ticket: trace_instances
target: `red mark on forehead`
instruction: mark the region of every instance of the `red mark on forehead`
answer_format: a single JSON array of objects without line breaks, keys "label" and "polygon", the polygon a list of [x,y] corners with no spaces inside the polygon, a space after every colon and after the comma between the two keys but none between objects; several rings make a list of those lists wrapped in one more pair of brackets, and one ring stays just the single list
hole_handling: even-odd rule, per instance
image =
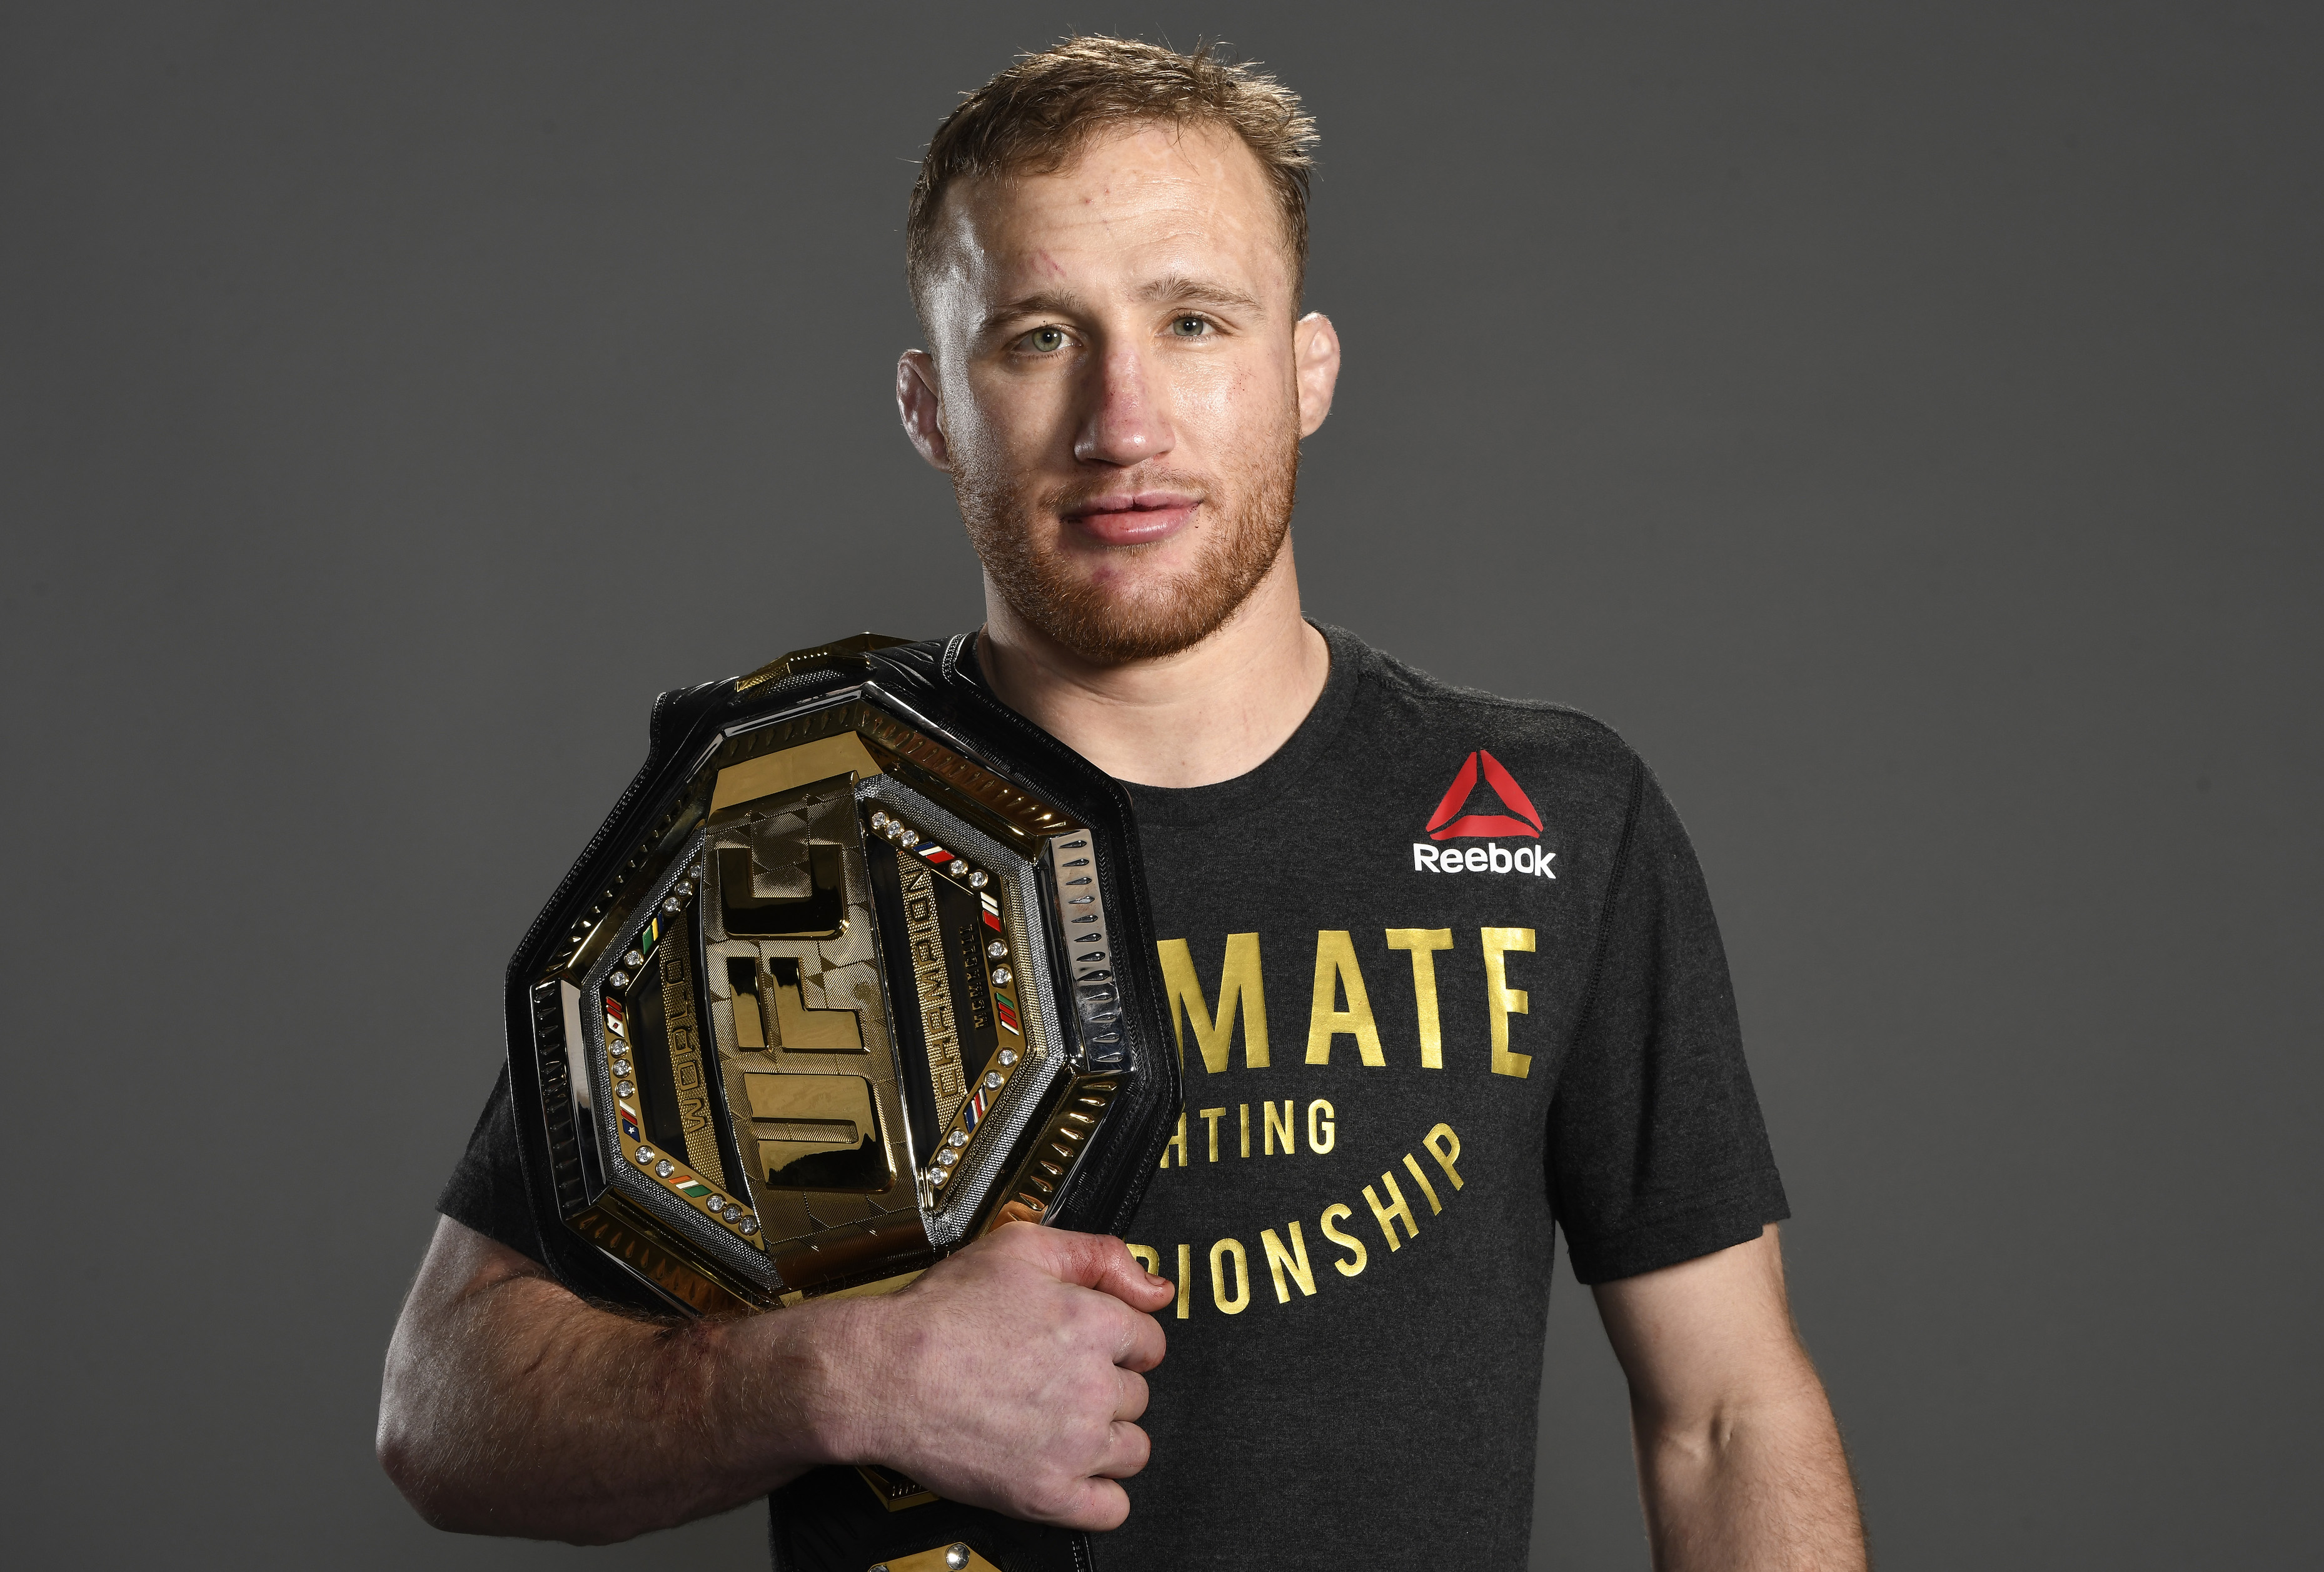
[{"label": "red mark on forehead", "polygon": [[1063,268],[1045,248],[1037,253],[1037,262],[1041,270],[1051,276],[1061,276],[1064,271]]}]

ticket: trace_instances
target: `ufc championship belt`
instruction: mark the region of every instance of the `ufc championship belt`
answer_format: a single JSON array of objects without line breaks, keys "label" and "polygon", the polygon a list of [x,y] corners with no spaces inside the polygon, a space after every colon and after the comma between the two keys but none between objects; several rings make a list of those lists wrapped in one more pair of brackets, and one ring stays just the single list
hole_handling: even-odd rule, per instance
[{"label": "ufc championship belt", "polygon": [[[549,1266],[569,1289],[597,1301],[699,1316],[770,1310],[826,1295],[890,1292],[1006,1217],[1093,1232],[1122,1232],[1153,1172],[1181,1099],[1130,804],[1118,784],[996,700],[960,666],[964,639],[915,645],[867,634],[788,656],[744,676],[660,696],[653,709],[648,759],[519,948],[508,977],[510,1081],[526,1181]],[[782,1572],[924,1572],[966,1567],[1084,1572],[1093,1564],[1087,1538],[949,1503],[888,1469],[820,1468],[775,1493],[774,1562]]]}]

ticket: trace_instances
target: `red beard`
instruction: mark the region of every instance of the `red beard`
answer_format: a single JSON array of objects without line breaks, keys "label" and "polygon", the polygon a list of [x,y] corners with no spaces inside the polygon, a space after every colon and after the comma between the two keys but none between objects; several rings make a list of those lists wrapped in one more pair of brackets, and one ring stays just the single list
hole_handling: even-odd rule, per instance
[{"label": "red beard", "polygon": [[[1016,477],[988,473],[956,450],[953,472],[955,494],[968,533],[991,582],[1013,611],[1059,644],[1093,664],[1115,665],[1172,655],[1205,639],[1231,616],[1271,569],[1287,537],[1296,493],[1298,451],[1296,438],[1256,467],[1239,503],[1225,510],[1218,507],[1214,489],[1157,472],[1079,487],[1032,501]],[[1030,519],[1057,517],[1082,501],[1127,486],[1177,489],[1204,498],[1191,527],[1203,536],[1188,566],[1165,579],[1136,576],[1139,563],[1164,544],[1112,547],[1096,560],[1128,573],[1099,576],[1081,553],[1035,543]]]}]

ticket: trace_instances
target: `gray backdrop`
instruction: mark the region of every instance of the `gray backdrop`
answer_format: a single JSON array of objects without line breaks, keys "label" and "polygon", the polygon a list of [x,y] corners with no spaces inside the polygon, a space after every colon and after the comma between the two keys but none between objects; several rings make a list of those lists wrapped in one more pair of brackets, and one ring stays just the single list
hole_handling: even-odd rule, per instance
[{"label": "gray backdrop", "polygon": [[[2294,5],[1119,6],[40,5],[0,14],[9,835],[7,1540],[45,1566],[608,1567],[761,1565],[756,1509],[610,1551],[453,1540],[421,1527],[372,1461],[378,1362],[445,1175],[493,1075],[504,957],[640,757],[650,695],[851,629],[926,634],[973,625],[978,584],[946,491],[895,432],[889,367],[916,334],[898,278],[902,202],[921,142],[960,89],[1070,26],[1229,39],[1302,89],[1323,127],[1312,292],[1348,345],[1339,409],[1309,448],[1297,529],[1310,610],[1451,680],[1572,702],[1621,726],[1686,814],[1722,913],[1759,1084],[1798,1218],[1786,1232],[1800,1319],[1844,1420],[1886,1567],[2293,1566],[2317,1458],[2317,1057],[2319,385],[2319,12]],[[1642,1567],[1618,1374],[1569,1277],[1554,1309],[1533,1565]],[[1261,1559],[1264,1525],[1219,1524]]]}]

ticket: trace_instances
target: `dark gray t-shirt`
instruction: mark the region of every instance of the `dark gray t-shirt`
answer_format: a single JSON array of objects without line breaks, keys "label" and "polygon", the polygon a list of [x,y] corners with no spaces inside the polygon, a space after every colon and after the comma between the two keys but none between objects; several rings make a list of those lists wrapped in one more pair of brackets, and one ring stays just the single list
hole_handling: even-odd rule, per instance
[{"label": "dark gray t-shirt", "polygon": [[[1186,1120],[1128,1236],[1134,1249],[1182,1292],[1163,1317],[1170,1350],[1150,1379],[1153,1462],[1131,1482],[1130,1522],[1097,1543],[1105,1566],[1287,1569],[1342,1567],[1353,1549],[1371,1566],[1521,1567],[1528,1550],[1537,1400],[1554,1226],[1564,1228],[1577,1276],[1588,1283],[1646,1272],[1746,1241],[1788,1213],[1744,1062],[1723,952],[1696,860],[1675,815],[1643,762],[1607,727],[1572,711],[1448,687],[1329,629],[1333,673],[1311,715],[1273,758],[1237,780],[1186,790],[1132,786],[1185,1074]],[[445,1214],[537,1257],[502,1089],[438,1203]]]}]

